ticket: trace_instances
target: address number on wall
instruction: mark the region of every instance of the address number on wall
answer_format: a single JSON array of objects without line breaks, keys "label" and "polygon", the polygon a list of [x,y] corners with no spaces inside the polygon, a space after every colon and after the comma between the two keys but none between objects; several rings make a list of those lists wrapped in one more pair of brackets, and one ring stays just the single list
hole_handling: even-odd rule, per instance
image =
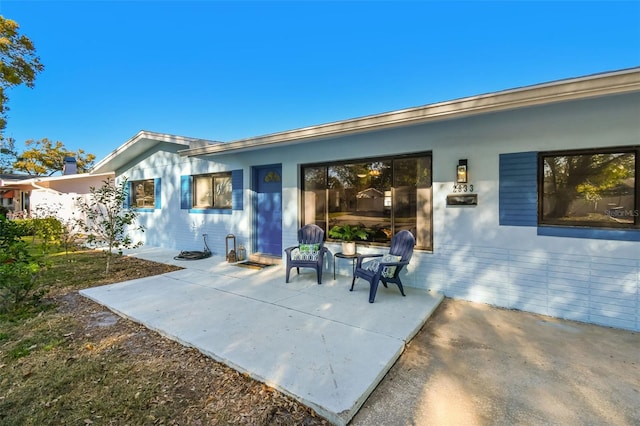
[{"label": "address number on wall", "polygon": [[470,193],[474,192],[474,186],[471,184],[454,184],[453,187],[453,191],[451,192],[458,193],[466,193],[470,192]]}]

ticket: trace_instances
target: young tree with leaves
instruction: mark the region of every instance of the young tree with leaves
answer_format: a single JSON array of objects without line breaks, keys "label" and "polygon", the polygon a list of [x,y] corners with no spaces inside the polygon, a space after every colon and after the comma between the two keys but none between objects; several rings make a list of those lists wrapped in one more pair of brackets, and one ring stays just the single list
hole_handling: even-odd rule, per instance
[{"label": "young tree with leaves", "polygon": [[95,158],[95,154],[86,153],[81,149],[74,151],[67,150],[62,142],[58,141],[54,143],[50,140],[46,138],[39,140],[29,140],[24,143],[28,149],[21,154],[16,154],[16,160],[13,164],[13,170],[26,173],[32,176],[50,176],[58,172],[62,172],[65,158],[68,157],[75,157],[78,173],[85,173],[89,171],[93,165]]},{"label": "young tree with leaves", "polygon": [[107,260],[105,274],[109,273],[111,260],[114,250],[118,250],[120,255],[123,248],[136,248],[141,246],[143,242],[134,242],[128,232],[133,231],[144,231],[144,227],[135,224],[138,214],[134,209],[129,209],[124,206],[127,196],[128,182],[126,178],[117,186],[112,178],[103,181],[103,186],[99,188],[91,187],[88,199],[79,198],[79,209],[85,218],[78,221],[80,226],[87,236],[87,242],[105,248],[105,253]]},{"label": "young tree with leaves", "polygon": [[27,37],[19,33],[19,25],[14,21],[0,16],[0,133],[6,128],[6,113],[8,110],[7,104],[8,100],[7,89],[24,84],[29,88],[33,88],[36,75],[44,70],[44,65],[41,64],[39,58],[36,54],[33,42]]}]

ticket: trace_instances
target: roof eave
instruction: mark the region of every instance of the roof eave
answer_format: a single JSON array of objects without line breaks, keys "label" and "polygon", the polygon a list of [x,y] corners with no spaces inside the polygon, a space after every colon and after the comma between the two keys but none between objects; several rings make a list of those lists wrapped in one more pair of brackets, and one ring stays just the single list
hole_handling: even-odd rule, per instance
[{"label": "roof eave", "polygon": [[290,144],[309,142],[325,138],[422,123],[463,117],[473,115],[602,96],[640,91],[640,68],[625,70],[553,82],[470,97],[363,117],[297,129],[215,145],[178,151],[183,156],[195,156],[234,153]]},{"label": "roof eave", "polygon": [[4,182],[0,187],[3,189],[18,189],[26,187],[30,187],[34,184],[43,185],[49,185],[51,182],[68,181],[84,179],[107,178],[112,178],[115,176],[114,172],[105,172],[107,173],[93,174],[85,173],[69,175],[55,176],[47,176],[33,177],[26,179],[16,181]]},{"label": "roof eave", "polygon": [[133,147],[145,140],[157,143],[165,142],[179,145],[183,145],[187,147],[192,147],[196,145],[221,144],[221,142],[200,139],[141,130],[134,136],[109,154],[92,167],[91,173],[101,173],[107,171],[114,171],[119,167],[118,158],[126,155],[127,151],[131,151]]}]

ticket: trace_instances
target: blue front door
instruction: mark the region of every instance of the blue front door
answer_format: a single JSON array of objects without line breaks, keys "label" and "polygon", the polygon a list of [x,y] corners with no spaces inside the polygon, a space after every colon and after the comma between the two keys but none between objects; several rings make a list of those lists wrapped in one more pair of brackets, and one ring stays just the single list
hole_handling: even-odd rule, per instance
[{"label": "blue front door", "polygon": [[257,194],[256,205],[256,252],[280,256],[282,255],[282,198],[281,165],[277,165],[254,167],[254,188]]}]

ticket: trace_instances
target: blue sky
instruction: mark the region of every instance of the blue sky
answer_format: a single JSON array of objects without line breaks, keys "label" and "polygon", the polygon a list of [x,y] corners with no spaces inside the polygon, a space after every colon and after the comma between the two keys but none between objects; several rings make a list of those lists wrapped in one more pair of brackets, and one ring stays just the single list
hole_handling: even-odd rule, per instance
[{"label": "blue sky", "polygon": [[62,141],[68,150],[83,149],[100,159],[142,130],[215,140],[228,141],[555,80],[640,66],[640,1],[500,1],[406,1],[284,1],[58,1],[0,0],[0,14],[19,23],[21,32],[31,38],[45,67],[33,89],[20,87],[9,91],[8,124],[4,134],[17,140],[19,149],[25,140],[46,138]]}]

